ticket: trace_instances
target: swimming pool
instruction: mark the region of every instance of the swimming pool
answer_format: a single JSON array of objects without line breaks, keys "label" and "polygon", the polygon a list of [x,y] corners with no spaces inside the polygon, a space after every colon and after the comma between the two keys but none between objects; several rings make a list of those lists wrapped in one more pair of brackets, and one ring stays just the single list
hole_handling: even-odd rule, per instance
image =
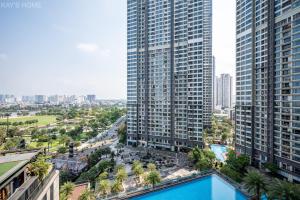
[{"label": "swimming pool", "polygon": [[215,154],[217,159],[221,161],[222,162],[224,162],[226,160],[225,155],[227,152],[227,146],[223,145],[213,144],[209,146],[211,147],[210,148]]},{"label": "swimming pool", "polygon": [[206,177],[202,178],[186,183],[181,184],[165,189],[159,191],[146,194],[142,196],[131,198],[131,200],[246,200],[247,198],[240,192],[227,182],[217,175],[211,175]]}]

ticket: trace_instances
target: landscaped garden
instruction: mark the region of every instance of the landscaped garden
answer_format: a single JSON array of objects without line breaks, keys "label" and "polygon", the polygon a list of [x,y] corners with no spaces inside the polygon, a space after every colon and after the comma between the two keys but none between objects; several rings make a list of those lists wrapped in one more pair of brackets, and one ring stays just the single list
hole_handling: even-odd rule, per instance
[{"label": "landscaped garden", "polygon": [[67,147],[70,142],[74,142],[75,147],[77,147],[83,142],[98,135],[100,133],[105,130],[120,117],[125,114],[126,110],[113,107],[102,107],[84,108],[74,107],[68,108],[49,107],[51,108],[44,109],[32,116],[9,117],[7,123],[7,118],[0,118],[0,150],[13,150],[19,148],[25,148],[29,149],[36,148],[41,148],[43,147],[47,149],[51,152],[65,153],[67,151]]}]

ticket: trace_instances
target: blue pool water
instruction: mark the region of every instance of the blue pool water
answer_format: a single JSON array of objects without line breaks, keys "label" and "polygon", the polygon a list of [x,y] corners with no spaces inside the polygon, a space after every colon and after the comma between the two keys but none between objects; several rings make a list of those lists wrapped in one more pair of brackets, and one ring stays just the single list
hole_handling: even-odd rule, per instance
[{"label": "blue pool water", "polygon": [[210,146],[211,150],[215,153],[217,159],[221,161],[222,162],[224,162],[226,160],[224,156],[224,155],[227,151],[227,147],[225,145],[221,145],[213,144],[211,145]]},{"label": "blue pool water", "polygon": [[237,190],[231,185],[217,175],[213,175],[199,179],[186,183],[175,186],[159,191],[151,193],[137,197],[131,199],[133,200],[245,200],[247,199],[242,193]]}]

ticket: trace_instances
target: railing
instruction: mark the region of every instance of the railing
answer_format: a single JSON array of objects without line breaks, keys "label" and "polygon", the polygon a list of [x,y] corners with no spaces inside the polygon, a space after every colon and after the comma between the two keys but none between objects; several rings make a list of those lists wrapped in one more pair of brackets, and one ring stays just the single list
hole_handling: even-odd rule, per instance
[{"label": "railing", "polygon": [[33,200],[40,195],[45,188],[49,182],[53,177],[54,176],[56,171],[54,167],[53,167],[47,176],[40,182],[39,183],[39,184],[34,190],[28,197],[28,198],[25,199],[27,200]]},{"label": "railing", "polygon": [[[24,200],[33,200],[37,198],[42,192],[46,187],[49,182],[53,177],[55,175],[55,171],[56,171],[53,167],[51,170],[45,178],[41,181],[39,181],[37,177],[30,177],[32,178],[27,181],[32,181],[27,183],[28,185],[29,186],[22,188],[21,186],[10,198],[10,199],[15,200],[15,199]],[[23,183],[26,184],[26,183],[27,182]]]}]

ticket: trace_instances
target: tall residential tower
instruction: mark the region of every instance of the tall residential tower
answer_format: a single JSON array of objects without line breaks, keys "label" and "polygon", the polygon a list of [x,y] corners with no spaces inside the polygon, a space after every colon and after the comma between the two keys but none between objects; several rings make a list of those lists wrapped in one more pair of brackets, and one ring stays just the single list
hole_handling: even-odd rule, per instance
[{"label": "tall residential tower", "polygon": [[128,31],[128,53],[127,57],[128,83],[127,87],[128,113],[128,145],[149,146],[174,150],[179,147],[192,147],[196,145],[202,146],[202,134],[205,128],[209,127],[212,111],[212,16],[212,0],[128,0]]},{"label": "tall residential tower", "polygon": [[300,0],[291,1],[285,0],[237,0],[236,26],[236,50],[236,148],[238,152],[247,154],[251,156],[252,163],[261,167],[263,163],[270,162],[276,164],[280,169],[280,174],[292,180],[300,181],[300,65]]},{"label": "tall residential tower", "polygon": [[231,108],[232,106],[232,76],[229,75],[231,74],[221,74],[220,77],[217,77],[216,86],[216,105],[221,107],[222,108]]}]

